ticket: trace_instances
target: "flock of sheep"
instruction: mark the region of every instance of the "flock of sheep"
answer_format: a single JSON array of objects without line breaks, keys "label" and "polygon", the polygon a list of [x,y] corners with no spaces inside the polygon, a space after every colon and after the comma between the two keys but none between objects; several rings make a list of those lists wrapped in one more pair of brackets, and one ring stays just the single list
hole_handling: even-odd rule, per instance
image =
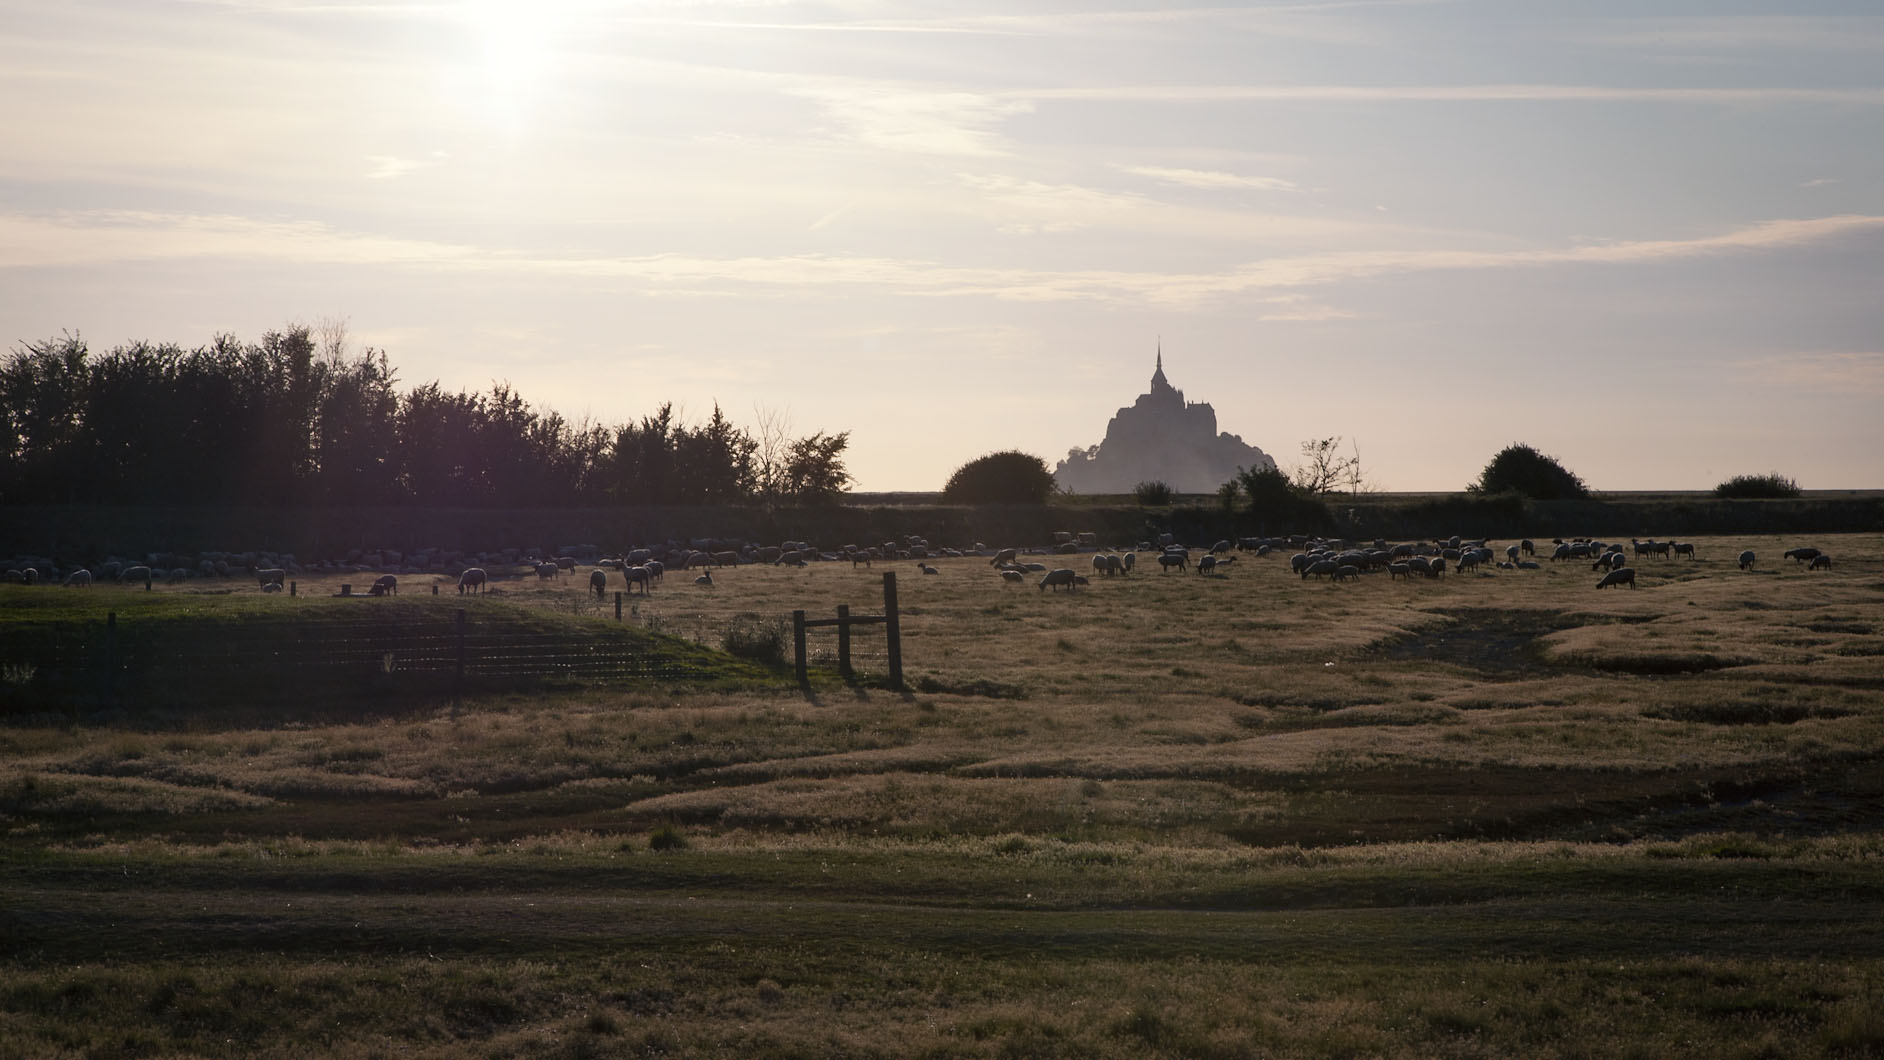
[{"label": "flock of sheep", "polygon": [[[918,535],[872,545],[821,549],[801,540],[770,545],[707,538],[643,547],[605,558],[594,545],[566,546],[553,555],[541,549],[509,549],[476,554],[428,548],[411,553],[354,550],[338,561],[301,565],[291,553],[150,554],[144,562],[108,559],[96,565],[62,567],[43,557],[21,557],[0,564],[0,575],[7,583],[88,586],[101,580],[150,587],[157,581],[179,583],[195,578],[255,577],[261,592],[281,592],[292,578],[338,573],[375,574],[367,595],[397,595],[399,573],[455,577],[459,594],[482,593],[498,575],[546,580],[577,575],[577,567],[588,565],[587,590],[603,596],[617,577],[627,592],[650,593],[669,571],[697,571],[692,584],[712,589],[714,568],[762,565],[804,567],[814,563],[849,563],[853,568],[888,561],[914,561],[923,575],[940,573],[928,560],[943,557],[985,556],[1005,583],[1022,583],[1038,575],[1037,589],[1074,590],[1098,579],[1131,575],[1143,553],[1160,571],[1222,576],[1241,556],[1287,555],[1292,574],[1337,583],[1385,572],[1389,580],[1506,570],[1516,572],[1540,570],[1544,564],[1587,562],[1601,575],[1595,587],[1636,586],[1635,560],[1698,559],[1694,543],[1632,539],[1627,545],[1586,538],[1554,541],[1542,562],[1536,544],[1528,539],[1497,547],[1484,539],[1366,544],[1302,536],[1223,539],[1201,549],[1177,541],[1170,534],[1123,549],[1101,547],[1093,533],[1061,533],[1048,546],[993,548],[977,543],[965,549],[937,547]],[[1832,557],[1815,547],[1799,547],[1783,554],[1809,570],[1829,570]],[[1090,575],[1034,558],[1089,554]],[[1737,557],[1740,570],[1752,570],[1756,557],[1750,549]]]}]

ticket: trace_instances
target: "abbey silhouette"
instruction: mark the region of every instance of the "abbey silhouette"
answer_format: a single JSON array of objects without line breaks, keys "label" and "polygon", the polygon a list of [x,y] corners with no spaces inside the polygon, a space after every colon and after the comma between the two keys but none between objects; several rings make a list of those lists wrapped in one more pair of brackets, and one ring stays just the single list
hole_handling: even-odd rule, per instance
[{"label": "abbey silhouette", "polygon": [[1183,393],[1171,385],[1164,374],[1160,346],[1149,392],[1139,396],[1133,405],[1119,409],[1108,425],[1103,442],[1090,448],[1073,448],[1053,473],[1060,489],[1081,493],[1125,493],[1141,482],[1160,481],[1180,492],[1209,493],[1236,475],[1238,469],[1275,467],[1273,459],[1236,435],[1218,432],[1216,415],[1210,403],[1185,401]]}]

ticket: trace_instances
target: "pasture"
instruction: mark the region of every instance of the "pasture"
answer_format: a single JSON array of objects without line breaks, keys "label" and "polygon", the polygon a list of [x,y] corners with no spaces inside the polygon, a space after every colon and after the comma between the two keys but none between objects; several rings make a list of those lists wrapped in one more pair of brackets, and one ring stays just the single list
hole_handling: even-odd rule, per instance
[{"label": "pasture", "polygon": [[[1094,574],[1089,556],[1031,557],[1091,576],[1070,592],[1003,583],[983,557],[877,564],[718,568],[710,588],[681,572],[625,599],[622,626],[713,648],[777,635],[791,612],[877,611],[886,569],[897,572],[909,692],[881,687],[881,634],[858,634],[858,682],[820,670],[809,693],[741,659],[687,681],[567,682],[423,697],[276,703],[281,690],[214,685],[214,704],[10,720],[0,731],[0,1055],[65,1056],[1591,1056],[1863,1056],[1884,1050],[1884,542],[1877,534],[1698,538],[1695,559],[1636,559],[1637,587],[1599,590],[1588,560],[1425,579],[1302,580],[1281,556],[1242,555],[1217,573]],[[115,609],[129,622],[305,623],[397,605],[405,622],[444,621],[457,609],[503,628],[595,638],[614,625],[614,599],[586,593],[586,568],[556,581],[500,573],[481,599],[403,575],[399,600],[335,600],[340,575],[300,582],[298,597],[262,596],[251,578],[132,589],[0,586],[0,630]],[[1780,553],[1810,543],[1833,555],[1831,570],[1809,571]]]}]

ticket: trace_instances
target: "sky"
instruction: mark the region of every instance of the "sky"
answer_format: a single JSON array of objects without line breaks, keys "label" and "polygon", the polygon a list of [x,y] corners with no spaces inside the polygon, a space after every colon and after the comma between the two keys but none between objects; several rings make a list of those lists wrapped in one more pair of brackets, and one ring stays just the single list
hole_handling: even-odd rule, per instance
[{"label": "sky", "polygon": [[833,0],[435,0],[0,0],[0,321],[7,350],[72,332],[101,352],[136,339],[198,347],[225,333],[250,341],[293,324],[342,326],[352,349],[384,349],[401,383],[483,391],[499,380],[571,421],[632,422],[670,401],[692,423],[720,407],[735,424],[850,433],[848,465],[862,491],[937,490],[963,461],[1010,448],[1057,460],[1102,439],[1110,416],[1147,389],[1158,349],[1171,382],[1288,468],[1305,440],[1338,436],[1381,491],[1457,491],[1513,442],[1551,454],[1596,490],[1704,490],[1734,475],[1780,472],[1808,489],[1884,489],[1884,6],[1807,0],[1342,0],[1186,5],[1145,0]]}]

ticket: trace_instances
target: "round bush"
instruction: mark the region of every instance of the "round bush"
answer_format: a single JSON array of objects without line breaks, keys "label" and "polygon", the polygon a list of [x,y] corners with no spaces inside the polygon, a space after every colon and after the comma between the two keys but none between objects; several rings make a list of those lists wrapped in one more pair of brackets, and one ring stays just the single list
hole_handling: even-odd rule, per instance
[{"label": "round bush", "polygon": [[1802,491],[1793,479],[1774,472],[1764,475],[1742,475],[1726,480],[1715,487],[1714,492],[1717,497],[1735,499],[1779,499],[1800,497]]},{"label": "round bush", "polygon": [[1043,504],[1056,487],[1052,474],[1040,457],[1016,451],[1003,451],[982,456],[963,465],[952,474],[944,488],[943,497],[948,502],[975,504]]},{"label": "round bush", "polygon": [[1543,454],[1528,445],[1514,444],[1499,452],[1483,470],[1478,481],[1468,486],[1468,491],[1489,494],[1513,492],[1538,500],[1587,498],[1590,492],[1580,478],[1565,468],[1554,458]]}]

